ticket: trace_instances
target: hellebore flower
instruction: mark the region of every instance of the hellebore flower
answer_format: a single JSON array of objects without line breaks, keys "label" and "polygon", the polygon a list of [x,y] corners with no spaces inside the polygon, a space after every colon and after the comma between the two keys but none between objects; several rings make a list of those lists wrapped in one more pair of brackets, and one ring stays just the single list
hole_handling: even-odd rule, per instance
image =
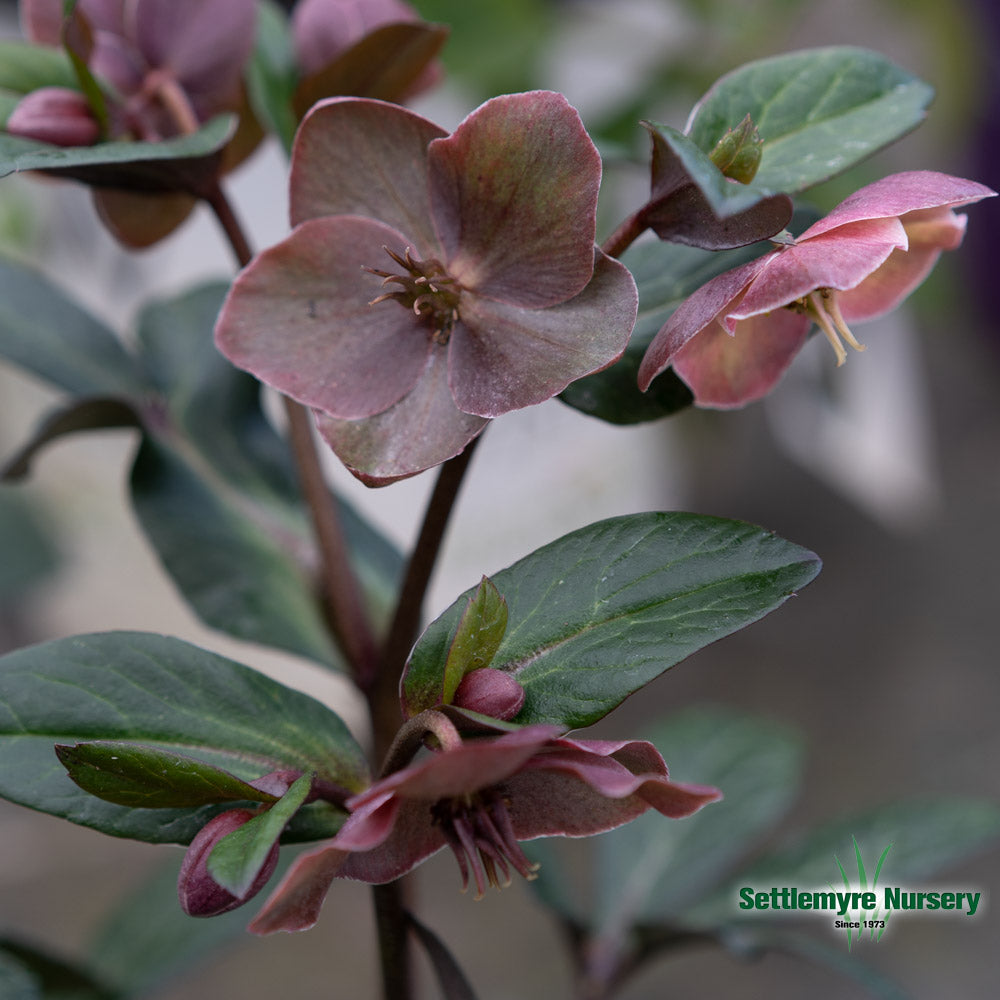
[{"label": "hellebore flower", "polygon": [[[196,130],[215,115],[229,111],[240,111],[240,128],[223,152],[222,170],[233,168],[254,149],[260,137],[259,126],[245,108],[242,74],[253,48],[256,29],[256,5],[253,0],[78,0],[75,10],[74,50],[93,74],[113,88],[106,96],[109,138],[156,142]],[[103,188],[93,191],[97,210],[111,231],[126,245],[142,247],[162,239],[187,217],[196,201],[186,192],[172,190],[151,194],[138,179],[135,189]],[[38,98],[29,93],[13,111],[6,128],[12,133],[65,145],[90,144],[100,127],[94,114],[85,128],[85,114],[76,121],[74,134],[63,121],[54,137],[47,138],[40,130]],[[35,43],[60,46],[63,38],[63,0],[22,0],[20,11],[24,34]],[[66,89],[62,103],[79,102],[81,95]],[[78,143],[66,141],[75,134],[85,141]]]},{"label": "hellebore flower", "polygon": [[924,280],[942,251],[960,245],[967,220],[952,209],[994,195],[990,189],[975,182],[930,171],[914,171],[892,175],[859,190],[789,244],[712,279],[682,303],[650,344],[639,370],[639,386],[644,392],[654,377],[670,366],[692,388],[697,405],[730,409],[763,397],[773,388],[804,343],[813,322],[817,323],[833,347],[840,365],[847,355],[842,341],[862,351],[847,324],[872,319],[892,310]]},{"label": "hellebore flower", "polygon": [[495,416],[551,398],[576,379],[610,365],[625,349],[636,317],[637,295],[630,273],[593,245],[601,160],[574,109],[558,93],[534,92],[492,99],[468,116],[451,135],[405,108],[369,99],[337,98],[321,102],[306,116],[295,142],[291,180],[292,235],[256,258],[235,281],[216,326],[216,345],[235,364],[313,409],[322,435],[345,464],[368,485],[381,485],[419,472],[459,453]]},{"label": "hellebore flower", "polygon": [[348,878],[374,883],[389,882],[401,876],[446,845],[452,849],[458,863],[464,891],[471,877],[478,899],[489,885],[509,884],[511,870],[532,879],[535,870],[517,842],[547,836],[584,837],[619,827],[653,808],[672,819],[687,816],[722,796],[715,788],[671,782],[663,759],[650,743],[639,741],[611,742],[559,738],[557,726],[536,725],[495,737],[464,741],[457,737],[447,747],[380,780],[346,803],[351,813],[334,840],[299,857],[249,929],[257,934],[306,929],[314,924],[333,878]]}]

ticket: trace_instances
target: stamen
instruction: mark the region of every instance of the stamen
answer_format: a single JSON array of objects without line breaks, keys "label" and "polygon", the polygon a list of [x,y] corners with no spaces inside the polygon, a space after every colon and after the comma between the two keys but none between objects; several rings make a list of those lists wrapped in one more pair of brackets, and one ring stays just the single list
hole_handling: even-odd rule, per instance
[{"label": "stamen", "polygon": [[846,361],[847,353],[841,340],[841,335],[854,350],[861,351],[865,349],[855,338],[844,321],[831,291],[826,288],[810,293],[808,297],[809,303],[808,313],[821,329],[835,352],[838,368]]}]

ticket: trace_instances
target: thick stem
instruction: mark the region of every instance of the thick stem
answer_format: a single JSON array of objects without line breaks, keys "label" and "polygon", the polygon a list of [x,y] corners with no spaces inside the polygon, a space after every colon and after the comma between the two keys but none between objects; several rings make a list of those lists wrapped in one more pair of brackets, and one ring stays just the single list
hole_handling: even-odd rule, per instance
[{"label": "thick stem", "polygon": [[357,677],[368,677],[376,667],[378,657],[377,644],[359,582],[350,562],[349,553],[335,499],[328,489],[311,429],[311,421],[307,409],[289,398],[283,397],[289,424],[289,436],[299,476],[300,485],[312,518],[314,533],[320,552],[323,571],[322,584],[328,621]]},{"label": "thick stem", "polygon": [[478,439],[472,441],[463,452],[443,465],[428,503],[420,533],[409,561],[393,618],[378,666],[366,688],[374,729],[375,760],[384,759],[400,726],[399,681],[405,661],[419,629],[424,598],[451,514]]},{"label": "thick stem", "polygon": [[644,219],[646,206],[644,207],[624,221],[604,242],[601,246],[602,251],[610,257],[617,259],[648,227]]},{"label": "thick stem", "polygon": [[386,884],[372,886],[375,916],[379,942],[384,1000],[410,1000],[412,993],[412,982],[410,956],[407,937],[408,921],[405,903],[404,880],[397,880]]}]

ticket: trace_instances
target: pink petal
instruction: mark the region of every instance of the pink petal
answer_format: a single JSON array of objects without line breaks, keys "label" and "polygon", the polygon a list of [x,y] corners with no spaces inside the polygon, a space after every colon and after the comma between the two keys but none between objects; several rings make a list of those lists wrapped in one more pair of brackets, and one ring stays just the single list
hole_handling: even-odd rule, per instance
[{"label": "pink petal", "polygon": [[638,300],[632,276],[622,265],[598,252],[592,282],[578,295],[564,303],[542,309],[529,309],[464,293],[460,309],[461,322],[453,329],[449,352],[449,384],[456,403],[463,411],[492,417],[551,398],[576,379],[608,366],[624,352],[635,322]]},{"label": "pink petal", "polygon": [[312,74],[324,68],[348,47],[374,28],[387,23],[412,21],[418,19],[415,11],[401,0],[299,0],[293,10],[291,26],[292,35],[299,64],[304,74]]},{"label": "pink petal", "polygon": [[769,258],[750,284],[738,305],[727,311],[730,317],[737,320],[783,307],[821,288],[846,289],[855,287],[886,261],[894,249],[907,249],[907,237],[901,222],[895,218],[885,218],[847,224],[830,233],[780,249]]},{"label": "pink petal", "polygon": [[487,419],[464,413],[456,407],[447,385],[447,357],[444,348],[436,347],[430,353],[425,370],[412,391],[392,407],[384,412],[364,420],[339,420],[317,411],[314,415],[321,434],[340,459],[356,477],[369,486],[382,486],[416,474],[441,463],[461,452],[487,425]]},{"label": "pink petal", "polygon": [[128,32],[151,67],[170,69],[189,92],[198,95],[203,104],[215,97],[217,105],[234,98],[244,67],[252,52],[256,30],[256,5],[253,0],[172,0],[168,3],[157,0],[135,0]]},{"label": "pink petal", "polygon": [[[774,254],[770,254],[719,275],[707,282],[681,303],[649,345],[639,369],[638,384],[641,391],[645,391],[654,378],[668,367],[676,353],[693,338],[709,328],[725,321],[725,316],[738,300],[754,277]],[[727,328],[731,329],[732,324],[728,323]]]},{"label": "pink petal", "polygon": [[709,327],[688,342],[672,359],[674,370],[691,389],[699,406],[726,409],[739,407],[763,397],[773,388],[805,342],[812,321],[803,314],[785,309],[779,309],[767,314],[755,316],[737,323],[733,334],[729,334],[718,324]]},{"label": "pink petal", "polygon": [[295,931],[308,929],[316,923],[330,885],[337,876],[350,853],[327,845],[301,855],[293,864],[264,906],[249,926],[250,932],[263,935],[281,931]]},{"label": "pink petal", "polygon": [[594,263],[591,248],[594,240],[601,160],[577,113],[561,94],[541,91],[493,98],[468,116],[451,136],[432,142],[429,151],[431,201],[435,228],[448,257],[447,268],[466,287],[484,296],[525,307],[544,307],[565,301],[580,292],[591,278]]},{"label": "pink petal", "polygon": [[428,143],[446,133],[429,121],[400,107],[375,100],[356,98],[335,98],[317,103],[305,117],[295,140],[290,186],[292,224],[311,218],[329,215],[355,214],[377,219],[403,233],[419,258],[442,257],[430,218],[426,154]]},{"label": "pink petal", "polygon": [[20,0],[19,14],[22,33],[29,40],[36,43],[57,46],[61,45],[61,30],[63,14],[63,0]]},{"label": "pink petal", "polygon": [[870,219],[897,217],[916,210],[968,204],[996,194],[991,189],[972,181],[932,171],[909,171],[888,176],[860,189],[842,202],[826,216],[801,234],[798,241],[810,239],[849,223]]},{"label": "pink petal", "polygon": [[363,272],[362,266],[391,262],[383,248],[386,244],[399,253],[405,249],[401,235],[372,220],[345,216],[313,220],[297,227],[287,239],[261,254],[241,273],[230,292],[216,326],[216,342],[221,352],[238,366],[303,403],[342,418],[361,418],[386,410],[411,390],[426,367],[431,344],[427,329],[412,312],[393,301],[369,304],[382,290],[379,277]]}]

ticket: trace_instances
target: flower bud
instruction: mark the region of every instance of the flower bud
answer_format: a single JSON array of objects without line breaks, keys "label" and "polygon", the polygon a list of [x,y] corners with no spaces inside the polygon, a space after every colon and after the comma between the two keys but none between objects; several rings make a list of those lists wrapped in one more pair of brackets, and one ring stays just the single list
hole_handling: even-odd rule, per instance
[{"label": "flower bud", "polygon": [[6,131],[12,134],[64,147],[93,145],[100,137],[100,127],[83,94],[66,88],[58,87],[43,87],[24,96],[16,106],[7,120]]},{"label": "flower bud", "polygon": [[206,824],[189,845],[181,866],[178,881],[178,893],[182,909],[191,917],[210,917],[230,911],[246,903],[263,888],[273,873],[278,861],[279,845],[275,844],[254,883],[242,898],[238,898],[217,883],[208,872],[207,863],[210,854],[219,841],[255,817],[257,813],[248,809],[233,809],[219,814]]},{"label": "flower bud", "polygon": [[464,676],[457,688],[452,705],[508,722],[517,715],[525,701],[525,692],[521,685],[509,674],[498,669],[486,667],[474,670]]},{"label": "flower bud", "polygon": [[753,180],[761,161],[763,150],[763,140],[748,113],[738,126],[727,131],[718,142],[710,154],[711,160],[727,178],[746,184]]}]

